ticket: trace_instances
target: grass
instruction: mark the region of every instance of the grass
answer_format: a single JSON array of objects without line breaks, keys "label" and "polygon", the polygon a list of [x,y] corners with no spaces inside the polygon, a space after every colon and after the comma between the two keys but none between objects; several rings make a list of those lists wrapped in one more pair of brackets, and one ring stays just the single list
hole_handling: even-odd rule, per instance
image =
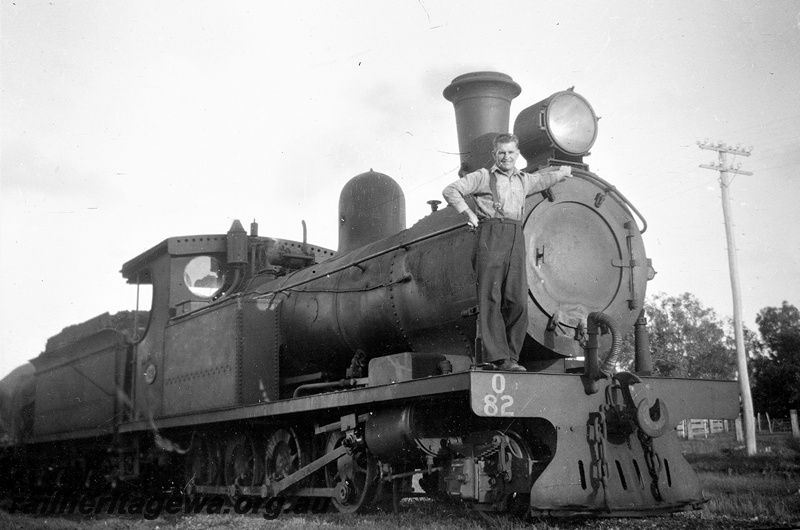
[{"label": "grass", "polygon": [[800,441],[788,435],[763,435],[758,437],[758,454],[748,457],[743,445],[736,442],[734,435],[726,433],[704,439],[683,441],[683,448],[687,459],[698,474],[706,496],[712,498],[703,511],[705,516],[722,517],[792,523],[800,523]]},{"label": "grass", "polygon": [[[274,520],[267,520],[257,516],[218,516],[202,514],[184,517],[177,516],[163,517],[150,521],[139,518],[99,517],[95,519],[71,518],[54,518],[22,516],[12,516],[0,511],[0,527],[4,530],[72,530],[79,527],[83,530],[162,530],[168,528],[172,530],[272,529],[283,528],[306,530],[316,529],[341,530],[356,528],[370,530],[391,529],[454,530],[476,530],[499,526],[488,523],[477,514],[455,506],[443,506],[439,503],[423,501],[406,503],[398,515],[377,514],[373,515],[334,514],[294,516],[289,514],[283,515]],[[527,525],[519,521],[504,521],[498,524],[505,530],[551,528],[546,526]]]}]

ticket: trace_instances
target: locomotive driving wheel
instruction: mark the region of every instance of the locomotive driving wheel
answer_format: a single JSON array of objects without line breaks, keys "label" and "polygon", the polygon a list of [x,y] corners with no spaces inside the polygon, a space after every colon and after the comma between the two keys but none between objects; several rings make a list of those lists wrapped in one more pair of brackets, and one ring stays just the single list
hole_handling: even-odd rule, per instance
[{"label": "locomotive driving wheel", "polygon": [[251,434],[244,434],[231,438],[226,445],[224,471],[225,486],[247,487],[260,485],[263,477],[263,454],[260,443]]},{"label": "locomotive driving wheel", "polygon": [[306,464],[298,439],[295,433],[292,429],[281,428],[277,430],[268,438],[265,449],[265,470],[266,478],[271,481],[278,481],[296,472]]},{"label": "locomotive driving wheel", "polygon": [[[346,513],[362,512],[370,508],[374,503],[380,482],[380,472],[377,460],[364,448],[357,448],[351,453],[347,453],[339,459],[325,467],[325,478],[327,487],[336,489],[333,504],[339,512]],[[326,446],[326,453],[329,453],[341,447],[345,439],[344,434],[340,432],[330,433]]]},{"label": "locomotive driving wheel", "polygon": [[219,484],[220,474],[220,463],[221,459],[219,443],[209,436],[202,435],[193,440],[184,463],[184,486],[195,485],[215,485]]}]

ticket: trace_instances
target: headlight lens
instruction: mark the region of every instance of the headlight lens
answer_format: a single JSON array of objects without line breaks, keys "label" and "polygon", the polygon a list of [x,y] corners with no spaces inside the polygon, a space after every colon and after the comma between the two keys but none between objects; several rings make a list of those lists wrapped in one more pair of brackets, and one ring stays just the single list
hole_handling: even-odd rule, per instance
[{"label": "headlight lens", "polygon": [[595,140],[597,132],[597,122],[593,111],[586,100],[576,94],[568,92],[554,94],[545,112],[545,126],[549,130],[551,138],[559,149],[569,154],[585,154],[591,147]]}]

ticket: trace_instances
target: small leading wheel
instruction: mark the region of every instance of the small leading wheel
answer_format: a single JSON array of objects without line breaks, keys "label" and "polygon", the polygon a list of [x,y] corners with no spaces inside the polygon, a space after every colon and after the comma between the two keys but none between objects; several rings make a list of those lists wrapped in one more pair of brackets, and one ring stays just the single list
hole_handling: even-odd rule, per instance
[{"label": "small leading wheel", "polygon": [[251,487],[260,485],[263,479],[263,453],[260,445],[252,435],[244,434],[230,439],[226,445],[224,471],[225,486]]},{"label": "small leading wheel", "polygon": [[266,478],[271,481],[277,481],[287,477],[296,472],[306,464],[298,439],[293,430],[284,428],[277,430],[268,438],[265,449],[265,467]]},{"label": "small leading wheel", "polygon": [[[333,504],[339,512],[346,513],[364,512],[370,508],[374,503],[380,481],[380,472],[377,460],[364,449],[358,449],[353,454],[348,453],[325,467],[325,478],[327,487],[335,489]],[[326,453],[330,453],[340,447],[345,439],[343,433],[331,433],[326,444]]]}]

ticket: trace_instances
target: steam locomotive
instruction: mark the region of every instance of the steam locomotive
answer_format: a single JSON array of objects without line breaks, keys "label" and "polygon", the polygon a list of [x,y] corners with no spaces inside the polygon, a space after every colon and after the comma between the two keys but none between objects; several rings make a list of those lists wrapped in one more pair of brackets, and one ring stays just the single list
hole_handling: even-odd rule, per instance
[{"label": "steam locomotive", "polygon": [[[552,165],[571,165],[574,177],[526,200],[525,230],[529,292],[528,332],[520,362],[528,372],[500,372],[482,364],[475,279],[471,259],[476,236],[459,214],[432,201],[431,213],[406,229],[404,194],[389,176],[369,170],[346,183],[339,200],[339,247],[336,251],[301,242],[260,236],[254,223],[248,234],[238,220],[223,234],[171,237],[122,265],[121,274],[131,284],[153,288],[145,332],[126,334],[109,327],[107,318],[92,319],[52,338],[41,355],[3,381],[7,431],[3,462],[14,487],[56,491],[102,488],[177,489],[188,495],[325,498],[342,513],[397,506],[402,498],[417,495],[461,500],[475,510],[506,513],[645,515],[695,509],[705,501],[697,477],[682,455],[674,428],[684,418],[736,418],[739,392],[734,382],[654,378],[643,309],[646,283],[655,274],[643,246],[644,219],[619,191],[589,170],[583,160],[597,137],[597,118],[589,102],[571,89],[556,93],[519,113],[513,127],[529,172]],[[510,102],[522,89],[507,74],[477,71],[456,77],[443,94],[455,107],[462,174],[492,165],[492,138],[509,130]],[[634,372],[615,372],[622,339],[633,328],[636,340]]]}]

